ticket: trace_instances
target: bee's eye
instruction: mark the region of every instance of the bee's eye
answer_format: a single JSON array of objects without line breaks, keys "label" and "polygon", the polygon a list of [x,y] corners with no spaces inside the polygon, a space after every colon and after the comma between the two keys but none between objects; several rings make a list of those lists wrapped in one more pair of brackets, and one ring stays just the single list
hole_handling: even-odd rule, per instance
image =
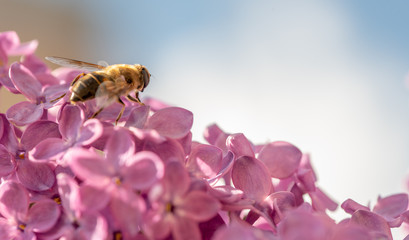
[{"label": "bee's eye", "polygon": [[129,84],[133,83],[132,82],[132,80],[133,79],[130,78],[126,79],[126,82]]},{"label": "bee's eye", "polygon": [[[142,70],[145,74],[147,72],[146,68],[142,68]],[[149,75],[150,76],[151,76],[150,72]]]}]

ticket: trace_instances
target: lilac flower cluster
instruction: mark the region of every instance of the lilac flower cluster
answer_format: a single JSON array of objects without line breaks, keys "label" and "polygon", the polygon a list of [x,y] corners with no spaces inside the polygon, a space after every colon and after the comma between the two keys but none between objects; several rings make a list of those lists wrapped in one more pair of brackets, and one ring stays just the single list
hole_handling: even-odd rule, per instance
[{"label": "lilac flower cluster", "polygon": [[[392,239],[391,229],[409,223],[408,194],[398,194],[379,199],[372,209],[349,199],[340,205],[350,217],[337,223],[327,215],[327,211],[334,211],[338,205],[317,186],[317,179],[308,154],[304,154],[295,146],[288,142],[278,141],[260,145],[253,144],[242,133],[232,134],[225,133],[216,125],[209,126],[204,133],[207,144],[192,141],[193,114],[186,109],[170,106],[153,99],[145,99],[143,105],[127,102],[124,114],[117,127],[113,124],[121,106],[114,104],[106,109],[95,119],[88,119],[96,109],[93,100],[72,106],[66,97],[57,103],[51,101],[69,90],[70,83],[80,71],[62,68],[51,71],[43,62],[33,54],[37,46],[36,41],[21,44],[16,32],[2,32],[0,36],[0,83],[12,93],[25,95],[27,101],[17,103],[0,116],[0,239],[212,239],[216,240],[235,239]],[[22,56],[21,61],[9,64],[9,56]]]}]

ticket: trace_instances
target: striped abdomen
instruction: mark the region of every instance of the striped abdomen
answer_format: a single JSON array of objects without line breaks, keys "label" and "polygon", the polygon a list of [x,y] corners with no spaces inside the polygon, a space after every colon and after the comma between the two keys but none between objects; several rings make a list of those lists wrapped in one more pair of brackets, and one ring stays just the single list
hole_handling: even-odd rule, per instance
[{"label": "striped abdomen", "polygon": [[71,103],[72,102],[76,102],[89,100],[94,98],[100,84],[104,81],[108,81],[109,79],[106,75],[102,73],[92,72],[93,73],[89,73],[84,76],[80,78],[75,82],[74,83],[72,87],[72,94],[70,98]]}]

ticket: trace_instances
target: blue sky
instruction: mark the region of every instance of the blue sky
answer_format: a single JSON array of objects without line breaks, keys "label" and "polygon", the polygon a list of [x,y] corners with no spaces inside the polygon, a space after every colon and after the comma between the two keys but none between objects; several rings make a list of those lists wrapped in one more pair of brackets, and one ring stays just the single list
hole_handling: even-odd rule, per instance
[{"label": "blue sky", "polygon": [[59,3],[43,0],[44,6],[64,7],[81,17],[89,30],[89,35],[79,36],[88,50],[66,56],[94,61],[104,60],[110,63],[140,63],[146,65],[154,77],[142,96],[157,97],[166,102],[191,110],[195,116],[193,130],[194,138],[200,140],[205,127],[214,122],[227,132],[242,132],[255,143],[282,140],[289,141],[312,155],[312,162],[318,174],[320,186],[340,203],[348,197],[365,204],[376,199],[378,194],[385,195],[404,190],[403,180],[408,175],[409,159],[409,91],[405,86],[405,79],[409,71],[409,31],[407,27],[409,20],[409,3],[405,1],[220,1],[211,0],[205,1],[97,1],[92,2],[74,1]]}]

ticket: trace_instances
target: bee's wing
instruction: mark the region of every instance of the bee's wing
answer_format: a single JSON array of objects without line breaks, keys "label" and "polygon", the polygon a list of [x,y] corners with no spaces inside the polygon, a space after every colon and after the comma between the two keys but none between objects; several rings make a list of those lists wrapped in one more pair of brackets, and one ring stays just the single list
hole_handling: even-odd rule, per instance
[{"label": "bee's wing", "polygon": [[126,81],[121,79],[122,80],[114,81],[105,81],[100,84],[95,94],[96,104],[98,108],[104,108],[110,105],[118,99],[118,97],[122,95],[122,91],[128,87]]},{"label": "bee's wing", "polygon": [[92,71],[100,70],[105,68],[106,67],[101,65],[89,63],[77,60],[67,58],[59,57],[51,56],[53,57],[45,57],[45,59],[53,63],[66,67],[81,69]]}]

